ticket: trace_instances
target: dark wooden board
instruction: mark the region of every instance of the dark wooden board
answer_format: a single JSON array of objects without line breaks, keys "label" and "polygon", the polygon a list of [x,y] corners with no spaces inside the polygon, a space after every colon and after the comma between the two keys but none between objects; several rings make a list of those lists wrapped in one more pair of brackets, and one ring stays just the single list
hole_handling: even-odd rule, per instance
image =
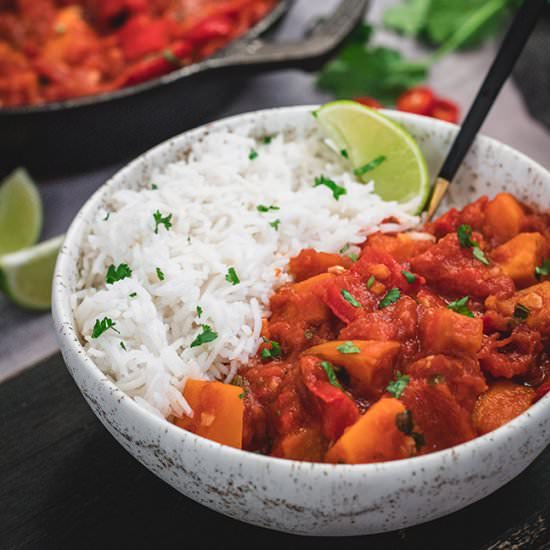
[{"label": "dark wooden board", "polygon": [[261,547],[267,544],[290,548],[325,548],[330,546],[373,550],[430,549],[537,549],[550,547],[550,447],[544,452],[526,472],[498,492],[460,512],[430,523],[389,534],[345,539],[303,538],[274,532],[243,524],[209,510],[184,497],[155,477],[123,450],[99,423],[87,406],[67,372],[60,356],[56,356],[0,385],[0,550],[56,549],[136,549],[183,548],[193,542],[203,548]]}]

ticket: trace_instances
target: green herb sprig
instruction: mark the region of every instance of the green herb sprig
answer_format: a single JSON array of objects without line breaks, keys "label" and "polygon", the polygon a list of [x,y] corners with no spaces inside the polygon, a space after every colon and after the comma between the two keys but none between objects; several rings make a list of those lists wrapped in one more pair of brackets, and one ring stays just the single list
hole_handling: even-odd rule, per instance
[{"label": "green herb sprig", "polygon": [[338,185],[332,180],[327,178],[323,175],[319,175],[321,176],[315,178],[314,183],[314,188],[323,185],[330,189],[335,200],[339,200],[340,196],[346,195],[347,191],[345,188]]},{"label": "green herb sprig", "polygon": [[330,362],[326,361],[321,361],[321,365],[327,375],[330,384],[339,389],[342,390],[344,389],[338,380],[333,366]]},{"label": "green herb sprig", "polygon": [[114,264],[110,265],[107,271],[106,278],[106,284],[112,284],[125,278],[131,277],[132,271],[128,265],[124,263],[120,263],[116,268]]},{"label": "green herb sprig", "polygon": [[172,226],[171,220],[172,218],[172,214],[166,215],[168,216],[163,216],[161,212],[158,210],[153,213],[154,220],[155,224],[155,228],[154,230],[155,234],[158,234],[158,230],[160,225],[164,225],[166,230],[170,230]]},{"label": "green herb sprig", "polygon": [[212,330],[210,326],[205,324],[201,324],[202,330],[195,338],[190,345],[191,348],[195,347],[214,341],[218,336],[218,334]]},{"label": "green herb sprig", "polygon": [[447,308],[455,312],[465,316],[473,318],[474,314],[468,307],[469,296],[464,296],[464,297],[451,302],[447,304]]},{"label": "green herb sprig", "polygon": [[112,321],[113,320],[107,317],[104,317],[102,320],[96,319],[91,336],[94,340],[110,329],[114,330],[116,333],[121,334],[115,327],[116,323]]}]

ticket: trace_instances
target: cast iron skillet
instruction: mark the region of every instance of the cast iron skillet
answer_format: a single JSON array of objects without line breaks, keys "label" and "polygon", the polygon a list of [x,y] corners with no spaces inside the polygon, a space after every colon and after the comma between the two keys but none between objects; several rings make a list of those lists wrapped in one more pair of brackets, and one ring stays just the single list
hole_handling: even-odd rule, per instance
[{"label": "cast iron skillet", "polygon": [[37,174],[66,174],[72,171],[81,171],[124,159],[143,150],[168,137],[202,122],[225,103],[230,95],[237,90],[243,78],[250,74],[268,70],[294,68],[310,71],[317,69],[330,58],[364,17],[369,0],[342,0],[334,13],[319,23],[303,41],[278,44],[267,42],[259,36],[270,28],[287,12],[292,0],[281,0],[272,11],[244,36],[213,56],[142,84],[103,94],[37,106],[0,109],[0,172],[6,172],[18,165],[24,165]]}]

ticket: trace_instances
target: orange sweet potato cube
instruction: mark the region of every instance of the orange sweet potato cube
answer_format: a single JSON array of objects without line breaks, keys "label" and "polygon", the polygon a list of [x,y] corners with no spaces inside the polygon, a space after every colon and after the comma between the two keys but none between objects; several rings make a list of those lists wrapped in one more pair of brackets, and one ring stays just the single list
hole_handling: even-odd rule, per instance
[{"label": "orange sweet potato cube", "polygon": [[183,416],[175,421],[177,425],[196,434],[216,442],[237,448],[242,448],[242,443],[244,408],[244,401],[242,397],[243,388],[215,381],[187,380],[183,394],[185,399],[193,410],[193,417]]}]

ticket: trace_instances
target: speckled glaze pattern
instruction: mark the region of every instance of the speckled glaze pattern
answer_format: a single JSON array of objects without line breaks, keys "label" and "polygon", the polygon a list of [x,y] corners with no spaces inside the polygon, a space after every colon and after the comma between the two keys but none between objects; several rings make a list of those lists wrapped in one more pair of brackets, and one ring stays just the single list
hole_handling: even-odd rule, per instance
[{"label": "speckled glaze pattern", "polygon": [[[472,503],[496,490],[524,470],[550,441],[550,394],[515,420],[494,432],[457,447],[425,456],[386,463],[354,466],[304,463],[267,457],[223,446],[182,430],[141,408],[103,375],[84,351],[76,331],[69,299],[77,280],[80,243],[95,212],[113,190],[126,187],[137,188],[147,185],[153,170],[185,156],[191,145],[209,132],[251,124],[259,136],[299,127],[313,127],[312,106],[303,106],[262,111],[230,118],[187,132],[156,147],[129,164],[96,192],[80,211],[70,228],[58,260],[53,286],[53,313],[61,349],[68,368],[89,405],[104,425],[125,449],[155,474],[189,498],[229,516],[263,527],[304,535],[356,535],[382,532],[410,526],[448,514]],[[478,137],[451,190],[450,202],[460,205],[485,193],[492,195],[502,190],[510,191],[525,201],[543,209],[550,205],[550,174],[540,166],[515,150],[488,138]],[[423,117],[390,111],[389,116],[406,127],[418,141],[426,156],[431,174],[435,175],[456,132],[456,126]]]}]

